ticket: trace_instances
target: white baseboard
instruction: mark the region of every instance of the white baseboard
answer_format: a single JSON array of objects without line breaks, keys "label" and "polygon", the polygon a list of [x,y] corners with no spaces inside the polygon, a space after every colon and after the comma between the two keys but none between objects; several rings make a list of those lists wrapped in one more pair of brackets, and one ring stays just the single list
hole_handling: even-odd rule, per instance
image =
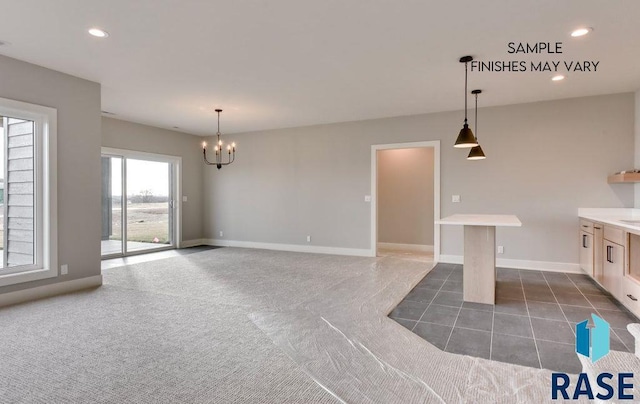
[{"label": "white baseboard", "polygon": [[433,253],[434,249],[433,245],[406,244],[394,243],[390,243],[378,242],[377,245],[378,249],[384,249],[396,251],[407,251],[422,252]]},{"label": "white baseboard", "polygon": [[[577,263],[571,263],[549,262],[542,261],[522,260],[498,258],[496,261],[496,266],[499,267],[532,270],[537,270],[553,272],[573,273],[580,274],[584,273]],[[440,255],[439,262],[444,263],[463,264],[463,256],[455,255]]]},{"label": "white baseboard", "polygon": [[205,239],[195,239],[191,240],[183,240],[180,244],[179,248],[186,248],[198,246],[203,245],[207,245],[207,240]]},{"label": "white baseboard", "polygon": [[0,294],[0,307],[12,305],[68,293],[90,288],[98,287],[102,285],[102,275],[88,277],[62,282],[11,292]]},{"label": "white baseboard", "polygon": [[284,251],[297,252],[315,253],[337,255],[372,257],[373,255],[372,251],[368,249],[358,249],[320,246],[287,244],[270,243],[214,239],[206,239],[204,244],[215,246],[235,247],[261,249]]}]

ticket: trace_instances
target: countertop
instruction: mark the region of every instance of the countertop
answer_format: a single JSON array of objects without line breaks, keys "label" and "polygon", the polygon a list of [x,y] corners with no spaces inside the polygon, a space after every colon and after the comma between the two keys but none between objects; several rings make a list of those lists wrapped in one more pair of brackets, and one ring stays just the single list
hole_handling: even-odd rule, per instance
[{"label": "countertop", "polygon": [[435,221],[436,224],[447,225],[460,225],[483,226],[494,226],[519,227],[523,225],[518,218],[514,215],[475,214],[456,214]]},{"label": "countertop", "polygon": [[585,219],[601,223],[615,226],[640,235],[640,209],[612,208],[581,208],[578,212],[578,217]]}]

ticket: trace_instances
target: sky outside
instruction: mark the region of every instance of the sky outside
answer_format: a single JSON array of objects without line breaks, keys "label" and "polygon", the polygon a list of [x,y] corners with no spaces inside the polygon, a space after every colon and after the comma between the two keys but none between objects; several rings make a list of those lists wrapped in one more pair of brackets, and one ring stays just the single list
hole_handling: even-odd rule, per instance
[{"label": "sky outside", "polygon": [[[147,190],[151,192],[153,196],[169,196],[169,163],[146,161],[131,159],[127,159],[127,192],[128,196],[138,195]],[[122,172],[121,167],[121,158],[112,158],[112,192],[113,196],[121,196],[121,190],[122,186],[121,179]]]}]

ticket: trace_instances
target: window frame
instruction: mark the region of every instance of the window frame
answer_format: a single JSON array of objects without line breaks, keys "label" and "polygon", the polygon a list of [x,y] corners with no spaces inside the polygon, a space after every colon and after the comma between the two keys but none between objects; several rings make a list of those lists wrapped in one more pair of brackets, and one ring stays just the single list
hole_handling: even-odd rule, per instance
[{"label": "window frame", "polygon": [[[33,121],[34,125],[34,258],[35,264],[0,269],[0,287],[10,285],[50,278],[58,277],[57,220],[57,110],[53,108],[4,98],[0,98],[0,116],[6,116]],[[5,183],[5,207],[8,200],[8,174]]]}]

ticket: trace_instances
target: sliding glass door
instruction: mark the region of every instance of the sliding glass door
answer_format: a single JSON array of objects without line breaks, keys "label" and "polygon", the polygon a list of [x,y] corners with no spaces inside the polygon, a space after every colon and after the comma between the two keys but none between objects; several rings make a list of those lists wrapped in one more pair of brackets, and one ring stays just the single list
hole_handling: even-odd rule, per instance
[{"label": "sliding glass door", "polygon": [[160,246],[168,246],[172,245],[171,234],[171,206],[172,202],[171,193],[171,165],[166,162],[149,161],[134,159],[126,159],[126,188],[127,202],[126,209],[127,213],[126,244],[127,251],[138,251],[158,248]]},{"label": "sliding glass door", "polygon": [[122,220],[123,216],[123,189],[122,172],[124,159],[120,157],[110,156],[102,156],[102,232],[101,249],[102,255],[119,255],[124,253],[122,240],[123,230]]},{"label": "sliding glass door", "polygon": [[174,176],[175,164],[169,161],[163,161],[161,156],[146,155],[142,157],[134,157],[103,154],[102,159],[102,256],[122,256],[155,250],[175,247],[174,224],[175,188],[173,180]]}]

